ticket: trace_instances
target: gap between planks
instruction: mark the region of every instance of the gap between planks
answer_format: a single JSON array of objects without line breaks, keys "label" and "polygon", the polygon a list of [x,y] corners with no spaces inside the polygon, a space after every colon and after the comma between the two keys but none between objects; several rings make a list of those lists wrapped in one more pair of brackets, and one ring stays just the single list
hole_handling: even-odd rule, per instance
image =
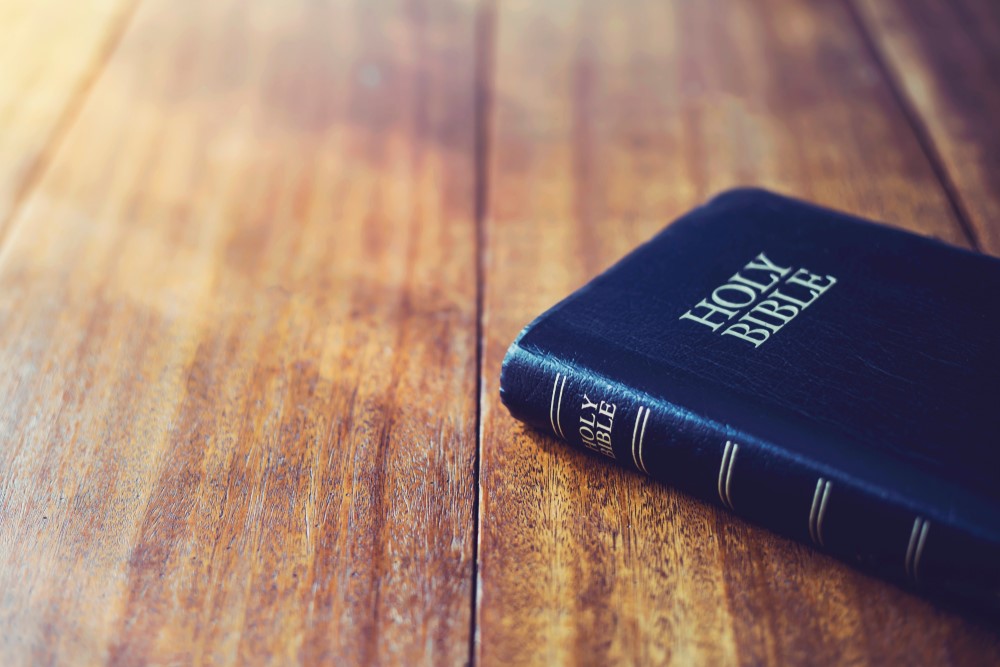
[{"label": "gap between planks", "polygon": [[120,44],[142,0],[128,0],[118,14],[111,19],[105,36],[95,51],[92,61],[77,82],[67,100],[65,106],[53,125],[38,154],[32,161],[21,184],[17,186],[8,212],[0,221],[0,255],[13,227],[30,195],[41,181],[53,161],[54,156],[78,116],[101,74]]},{"label": "gap between planks", "polygon": [[485,277],[487,253],[486,225],[489,203],[489,166],[491,151],[490,133],[492,117],[497,12],[494,0],[480,0],[476,9],[475,25],[474,102],[474,197],[476,305],[476,398],[475,423],[476,445],[474,459],[474,493],[472,518],[473,524],[471,606],[470,620],[468,664],[473,666],[479,662],[477,654],[478,614],[480,597],[479,574],[479,547],[481,515],[481,470],[483,439],[483,412],[487,388],[484,379],[485,311]]},{"label": "gap between planks", "polygon": [[863,43],[886,86],[908,124],[935,177],[939,183],[945,195],[963,234],[976,251],[983,252],[983,247],[959,192],[952,178],[937,146],[920,112],[893,71],[890,56],[884,52],[874,37],[873,27],[867,24],[864,17],[856,5],[856,0],[843,0],[846,10],[855,26]]}]

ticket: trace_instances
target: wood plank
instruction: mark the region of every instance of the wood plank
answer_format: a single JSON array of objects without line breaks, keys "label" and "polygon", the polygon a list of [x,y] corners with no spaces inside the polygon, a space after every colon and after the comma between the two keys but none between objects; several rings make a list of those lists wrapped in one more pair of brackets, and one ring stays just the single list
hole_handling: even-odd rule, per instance
[{"label": "wood plank", "polygon": [[477,654],[483,664],[663,664],[934,664],[991,662],[1000,651],[1000,636],[978,622],[933,605],[806,548],[518,425],[500,405],[496,388],[502,354],[523,325],[686,210],[727,186],[756,184],[960,243],[967,241],[925,155],[843,4],[786,0],[604,3],[593,0],[498,2],[487,210],[485,288]]},{"label": "wood plank", "polygon": [[6,0],[0,4],[0,124],[3,130],[0,134],[0,242],[13,211],[43,170],[56,146],[75,116],[80,104],[118,40],[133,9],[133,0],[90,0],[68,3],[57,0]]},{"label": "wood plank", "polygon": [[899,82],[902,94],[914,110],[929,142],[943,164],[959,207],[967,217],[984,251],[1000,254],[1000,136],[997,123],[1000,107],[1000,5],[989,0],[957,0],[949,2],[936,2],[925,0],[861,0],[855,3],[862,22],[871,35],[893,78]]},{"label": "wood plank", "polygon": [[473,70],[473,6],[459,3],[380,0],[343,3],[145,1],[50,167],[13,224],[0,257],[0,649],[3,664],[110,663],[462,663],[468,658],[472,592],[476,388]]}]

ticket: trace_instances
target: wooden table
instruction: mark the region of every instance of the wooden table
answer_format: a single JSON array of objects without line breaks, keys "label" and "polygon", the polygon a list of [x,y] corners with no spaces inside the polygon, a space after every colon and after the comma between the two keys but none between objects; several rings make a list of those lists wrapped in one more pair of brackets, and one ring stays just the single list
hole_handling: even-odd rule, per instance
[{"label": "wooden table", "polygon": [[0,664],[109,663],[591,664],[974,664],[1000,661],[1000,632],[987,622],[939,607],[633,474],[569,449],[514,422],[497,401],[498,367],[506,347],[523,324],[689,208],[730,185],[758,184],[995,254],[1000,251],[1000,13],[992,0],[675,0],[347,1],[7,0],[0,4]]}]

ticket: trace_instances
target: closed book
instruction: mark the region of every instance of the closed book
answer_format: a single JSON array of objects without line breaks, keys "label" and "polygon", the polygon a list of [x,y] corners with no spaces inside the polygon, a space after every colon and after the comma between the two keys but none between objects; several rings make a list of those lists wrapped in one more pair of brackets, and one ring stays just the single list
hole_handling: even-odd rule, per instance
[{"label": "closed book", "polygon": [[565,440],[905,586],[995,610],[1000,608],[1000,260],[761,190],[743,189],[725,193],[692,211],[528,325],[509,348],[501,372],[501,398],[513,416]]}]

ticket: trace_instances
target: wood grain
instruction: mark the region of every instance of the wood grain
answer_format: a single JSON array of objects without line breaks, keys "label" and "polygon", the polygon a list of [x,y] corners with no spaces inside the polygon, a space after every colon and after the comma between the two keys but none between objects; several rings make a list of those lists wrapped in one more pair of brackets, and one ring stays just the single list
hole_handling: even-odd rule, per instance
[{"label": "wood grain", "polygon": [[343,3],[145,1],[10,229],[0,265],[0,663],[17,664],[345,663],[460,664],[468,658],[473,564],[476,350],[472,7],[458,3],[408,4],[385,0]]},{"label": "wood grain", "polygon": [[997,630],[939,608],[824,556],[517,425],[499,404],[496,388],[502,354],[521,326],[693,205],[727,186],[761,185],[958,243],[968,242],[926,154],[844,4],[787,0],[608,3],[584,0],[539,3],[519,0],[498,4],[489,167],[485,270],[479,574],[477,655],[483,664],[811,664],[990,664],[1000,652]]},{"label": "wood grain", "polygon": [[1000,107],[1000,5],[989,0],[958,0],[946,2],[927,0],[861,0],[856,2],[859,14],[907,102],[911,105],[919,127],[944,167],[946,182],[953,190],[958,207],[968,219],[983,249],[996,254],[1000,253],[1000,138],[996,128]]},{"label": "wood grain", "polygon": [[133,0],[84,0],[68,3],[57,0],[8,0],[0,4],[0,165],[0,240],[18,202],[29,191],[51,157],[50,153],[71,123],[79,106],[118,40],[132,11]]},{"label": "wood grain", "polygon": [[993,625],[928,603],[819,554],[517,425],[496,399],[500,359],[521,326],[692,206],[730,185],[761,185],[958,243],[999,252],[996,112],[997,15],[988,2],[653,0],[613,3],[590,0],[353,0],[328,4],[310,0],[0,1],[0,581],[0,664],[435,664],[790,664],[991,664],[1000,653],[1000,631]]}]

